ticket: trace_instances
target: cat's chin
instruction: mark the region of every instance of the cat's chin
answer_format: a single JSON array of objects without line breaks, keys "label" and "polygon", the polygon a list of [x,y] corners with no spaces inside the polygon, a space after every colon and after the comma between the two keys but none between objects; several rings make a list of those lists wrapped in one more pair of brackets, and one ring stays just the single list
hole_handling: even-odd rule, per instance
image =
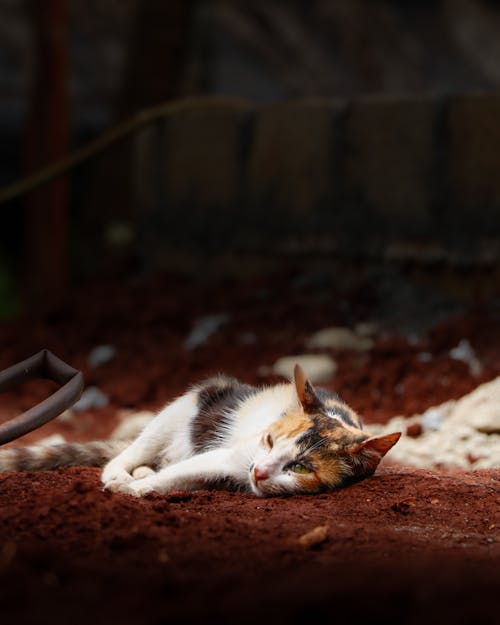
[{"label": "cat's chin", "polygon": [[250,479],[250,484],[252,492],[258,497],[263,498],[269,497],[284,496],[292,494],[284,490],[277,487],[276,483],[272,484],[267,484],[259,485],[252,476]]},{"label": "cat's chin", "polygon": [[265,497],[266,495],[261,488],[257,485],[253,479],[250,479],[250,485],[252,493],[259,497]]},{"label": "cat's chin", "polygon": [[272,496],[272,492],[266,491],[266,488],[259,485],[255,480],[251,474],[250,479],[250,485],[252,493],[261,498]]}]

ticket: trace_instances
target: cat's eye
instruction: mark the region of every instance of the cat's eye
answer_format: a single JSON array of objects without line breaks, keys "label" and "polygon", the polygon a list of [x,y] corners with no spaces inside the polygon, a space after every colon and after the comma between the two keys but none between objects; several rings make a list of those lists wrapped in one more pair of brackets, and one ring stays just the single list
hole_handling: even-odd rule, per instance
[{"label": "cat's eye", "polygon": [[266,444],[271,450],[273,447],[274,442],[272,437],[271,434],[267,434],[266,439],[265,437]]},{"label": "cat's eye", "polygon": [[300,463],[295,463],[291,465],[291,470],[296,473],[303,474],[307,474],[312,472],[312,470],[304,465]]}]

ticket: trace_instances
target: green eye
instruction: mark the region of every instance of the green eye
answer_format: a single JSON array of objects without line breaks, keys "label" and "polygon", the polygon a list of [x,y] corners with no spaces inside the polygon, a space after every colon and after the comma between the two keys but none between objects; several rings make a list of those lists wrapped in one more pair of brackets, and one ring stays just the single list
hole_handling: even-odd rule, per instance
[{"label": "green eye", "polygon": [[307,474],[313,472],[309,468],[300,463],[296,463],[291,466],[292,471],[296,473],[303,474]]}]

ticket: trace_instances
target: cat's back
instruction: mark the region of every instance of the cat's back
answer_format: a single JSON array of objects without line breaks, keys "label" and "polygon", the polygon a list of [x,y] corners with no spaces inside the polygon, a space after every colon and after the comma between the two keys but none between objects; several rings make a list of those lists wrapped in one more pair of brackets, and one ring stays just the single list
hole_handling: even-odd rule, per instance
[{"label": "cat's back", "polygon": [[191,433],[193,447],[196,452],[202,451],[213,446],[223,438],[227,438],[229,434],[237,424],[237,413],[240,406],[260,392],[260,388],[244,383],[233,377],[219,374],[204,381],[196,386],[198,414],[192,422]]},{"label": "cat's back", "polygon": [[218,375],[203,382],[196,387],[198,398],[198,415],[193,421],[191,430],[192,442],[195,452],[203,451],[220,444],[232,445],[258,434],[271,423],[279,418],[296,401],[291,384],[279,384],[267,387],[260,387],[242,383],[238,379],[224,375]]}]

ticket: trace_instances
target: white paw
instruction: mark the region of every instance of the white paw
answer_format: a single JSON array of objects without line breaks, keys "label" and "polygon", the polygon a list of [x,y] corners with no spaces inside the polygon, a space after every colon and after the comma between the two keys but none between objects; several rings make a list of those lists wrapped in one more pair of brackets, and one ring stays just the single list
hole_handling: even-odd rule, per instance
[{"label": "white paw", "polygon": [[131,476],[129,480],[113,479],[103,483],[103,490],[108,490],[112,492],[121,493],[129,493],[129,485],[132,480]]},{"label": "white paw", "polygon": [[134,480],[127,485],[128,490],[128,494],[138,497],[141,497],[156,490],[155,489],[154,482],[147,478],[142,479]]},{"label": "white paw", "polygon": [[127,483],[135,479],[121,466],[114,465],[110,464],[104,467],[102,474],[101,479],[106,489],[108,486],[115,482],[120,483]]}]

